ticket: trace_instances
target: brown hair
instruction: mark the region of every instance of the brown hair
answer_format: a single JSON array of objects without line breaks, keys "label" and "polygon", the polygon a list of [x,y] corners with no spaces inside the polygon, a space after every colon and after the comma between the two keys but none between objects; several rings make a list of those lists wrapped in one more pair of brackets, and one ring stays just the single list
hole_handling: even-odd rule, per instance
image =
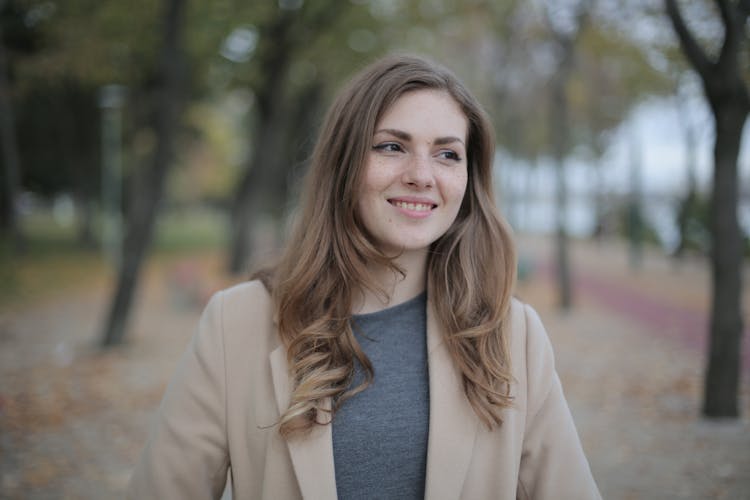
[{"label": "brown hair", "polygon": [[[280,418],[280,433],[286,437],[306,433],[329,412],[336,410],[345,400],[366,387],[373,378],[372,366],[353,335],[350,323],[353,293],[374,286],[366,263],[377,263],[401,271],[370,241],[357,217],[356,196],[376,125],[386,110],[404,93],[421,89],[446,91],[460,106],[469,123],[467,147],[468,175],[467,190],[456,220],[446,233],[432,244],[428,257],[428,297],[445,332],[447,346],[463,380],[465,393],[476,414],[490,429],[502,423],[501,411],[510,405],[511,372],[507,339],[503,332],[515,278],[515,254],[510,232],[494,205],[491,173],[494,149],[494,132],[480,105],[452,73],[441,66],[413,56],[391,56],[372,63],[351,80],[335,100],[325,118],[304,185],[297,221],[279,264],[262,278],[272,294],[281,339],[286,348],[293,384],[290,406]],[[349,388],[357,359],[366,372],[365,383],[353,389]],[[332,397],[332,409],[326,405]]]}]

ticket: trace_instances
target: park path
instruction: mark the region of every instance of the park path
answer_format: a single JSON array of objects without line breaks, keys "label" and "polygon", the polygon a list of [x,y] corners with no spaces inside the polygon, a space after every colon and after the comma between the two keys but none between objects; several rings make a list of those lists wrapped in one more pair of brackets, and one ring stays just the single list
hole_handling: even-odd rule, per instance
[{"label": "park path", "polygon": [[[646,249],[638,265],[632,265],[625,245],[609,242],[595,243],[587,242],[574,242],[573,277],[574,297],[593,303],[617,316],[633,319],[651,332],[680,343],[705,354],[708,344],[707,338],[710,318],[710,281],[707,262],[701,258],[692,256],[679,260],[671,259],[652,249]],[[547,242],[539,238],[527,238],[522,245],[533,262],[532,266],[550,286],[554,287],[556,267],[551,257],[551,252],[540,252],[539,247],[546,248]],[[744,375],[750,374],[750,317],[747,313],[750,309],[750,293],[745,292],[744,301],[744,329],[741,347],[741,364]],[[749,290],[750,266],[745,271],[745,288]]]},{"label": "park path", "polygon": [[[639,271],[630,270],[626,246],[615,243],[572,242],[571,253],[576,294],[574,309],[566,314],[559,311],[551,264],[552,241],[544,238],[520,238],[519,255],[530,268],[530,278],[519,283],[518,294],[538,308],[555,348],[557,367],[588,457],[604,498],[625,499],[750,499],[750,375],[743,370],[740,404],[743,418],[729,421],[707,421],[700,418],[705,357],[705,323],[707,316],[710,283],[705,263],[693,258],[677,264],[655,252],[647,250]],[[748,308],[748,293],[744,293],[745,312]]]}]

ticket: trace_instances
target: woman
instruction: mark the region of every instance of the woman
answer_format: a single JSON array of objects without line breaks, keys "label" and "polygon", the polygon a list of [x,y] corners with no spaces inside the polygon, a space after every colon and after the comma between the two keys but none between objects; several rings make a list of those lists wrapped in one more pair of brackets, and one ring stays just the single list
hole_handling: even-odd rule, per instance
[{"label": "woman", "polygon": [[297,223],[278,265],[251,282],[216,294],[207,306],[197,332],[165,394],[152,434],[132,477],[130,494],[135,498],[203,498],[220,496],[230,467],[234,498],[467,498],[599,498],[558,380],[549,341],[535,311],[510,297],[516,274],[512,239],[492,200],[493,132],[483,110],[460,82],[446,69],[415,57],[388,57],[364,69],[339,95],[328,114],[312,157]]}]

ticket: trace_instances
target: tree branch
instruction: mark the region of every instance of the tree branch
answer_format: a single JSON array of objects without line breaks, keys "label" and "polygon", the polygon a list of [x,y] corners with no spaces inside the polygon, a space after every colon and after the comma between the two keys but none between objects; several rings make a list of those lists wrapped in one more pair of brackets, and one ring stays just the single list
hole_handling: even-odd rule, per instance
[{"label": "tree branch", "polygon": [[733,74],[738,73],[737,66],[737,56],[739,52],[740,41],[744,34],[744,24],[747,17],[740,12],[739,6],[735,6],[729,3],[728,0],[716,0],[720,11],[725,31],[725,35],[718,61],[718,65],[722,71],[728,71]]},{"label": "tree branch", "polygon": [[736,27],[734,21],[731,10],[732,8],[727,0],[714,0],[718,7],[724,28],[724,38],[718,60],[718,66],[724,67],[732,61],[732,55],[736,53],[737,39]]},{"label": "tree branch", "polygon": [[343,14],[349,6],[350,2],[343,4],[336,1],[325,3],[322,8],[318,4],[318,9],[308,22],[310,26],[319,27],[317,26],[327,25],[331,26],[336,22],[337,18]]},{"label": "tree branch", "polygon": [[741,15],[741,26],[745,26],[744,25],[747,19],[750,14],[750,0],[740,0],[737,6],[739,11]]},{"label": "tree branch", "polygon": [[731,14],[731,7],[727,0],[715,0],[720,12],[723,21],[725,25],[730,24],[732,19]]},{"label": "tree branch", "polygon": [[682,16],[675,0],[665,0],[666,11],[672,23],[674,29],[677,35],[686,57],[704,81],[708,81],[711,77],[711,73],[713,65],[688,28]]},{"label": "tree branch", "polygon": [[740,14],[739,25],[741,30],[740,33],[744,36],[745,33],[744,28],[750,16],[750,0],[739,0],[738,5],[738,10]]},{"label": "tree branch", "polygon": [[577,11],[575,16],[577,24],[576,36],[579,36],[582,31],[584,30],[591,16],[591,11],[593,7],[593,0],[582,0],[578,5]]}]

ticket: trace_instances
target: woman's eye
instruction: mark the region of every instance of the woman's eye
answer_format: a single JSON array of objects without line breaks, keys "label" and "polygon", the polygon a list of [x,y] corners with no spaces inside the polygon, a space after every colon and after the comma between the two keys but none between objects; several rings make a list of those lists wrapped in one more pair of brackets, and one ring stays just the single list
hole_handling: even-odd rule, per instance
[{"label": "woman's eye", "polygon": [[450,150],[446,150],[439,153],[439,157],[457,162],[461,160],[461,158],[457,152]]},{"label": "woman's eye", "polygon": [[373,149],[384,152],[399,152],[404,151],[399,144],[391,142],[383,143],[374,146]]}]

